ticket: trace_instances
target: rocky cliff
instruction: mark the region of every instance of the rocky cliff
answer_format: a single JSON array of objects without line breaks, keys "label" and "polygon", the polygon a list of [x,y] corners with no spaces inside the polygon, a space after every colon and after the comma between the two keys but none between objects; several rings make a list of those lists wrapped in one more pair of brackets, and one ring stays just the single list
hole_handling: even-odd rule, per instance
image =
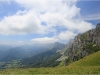
[{"label": "rocky cliff", "polygon": [[65,61],[67,64],[71,62],[76,61],[90,54],[99,50],[100,50],[100,23],[98,23],[95,29],[90,30],[82,34],[79,34],[72,40],[67,44],[67,49],[65,53],[64,53],[67,57],[68,55],[68,59],[65,60]]}]

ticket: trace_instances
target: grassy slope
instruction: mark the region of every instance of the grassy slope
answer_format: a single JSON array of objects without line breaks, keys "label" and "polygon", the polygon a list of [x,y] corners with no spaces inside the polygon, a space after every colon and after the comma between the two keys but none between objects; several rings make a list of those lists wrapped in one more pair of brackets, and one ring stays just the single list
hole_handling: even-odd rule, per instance
[{"label": "grassy slope", "polygon": [[80,59],[80,60],[73,63],[68,66],[100,66],[100,51],[97,52],[92,54],[90,54],[90,55],[85,57],[82,59]]},{"label": "grassy slope", "polygon": [[51,68],[35,68],[21,69],[9,69],[2,71],[0,71],[0,74],[100,74],[100,51],[97,52],[86,57],[80,60],[73,63],[68,66],[59,67]]}]

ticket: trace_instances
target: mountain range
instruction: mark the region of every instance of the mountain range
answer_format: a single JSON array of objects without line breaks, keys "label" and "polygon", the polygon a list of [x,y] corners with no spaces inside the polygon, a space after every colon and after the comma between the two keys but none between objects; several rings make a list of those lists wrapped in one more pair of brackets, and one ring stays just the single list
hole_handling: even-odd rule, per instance
[{"label": "mountain range", "polygon": [[73,62],[77,61],[91,54],[100,50],[100,23],[98,23],[96,27],[97,28],[95,28],[84,33],[78,34],[79,35],[75,36],[75,38],[70,40],[67,44],[60,43],[58,42],[47,44],[37,44],[25,45],[14,47],[12,46],[0,45],[0,67],[1,69],[10,68],[14,68],[19,67],[23,68],[36,67],[54,67],[58,65],[63,62],[62,66],[63,65],[68,65]]}]

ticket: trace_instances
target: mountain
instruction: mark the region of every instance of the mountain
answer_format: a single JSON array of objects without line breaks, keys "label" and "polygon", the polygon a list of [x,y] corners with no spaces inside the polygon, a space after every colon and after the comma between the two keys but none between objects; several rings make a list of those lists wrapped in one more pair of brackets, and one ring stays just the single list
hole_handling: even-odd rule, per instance
[{"label": "mountain", "polygon": [[39,44],[25,45],[12,48],[9,48],[11,49],[5,51],[0,61],[0,69],[13,68],[23,67],[21,68],[25,67],[52,67],[56,66],[61,62],[57,61],[56,61],[61,55],[59,51],[63,49],[65,46],[66,45],[58,42],[53,43],[55,44]]},{"label": "mountain", "polygon": [[69,58],[65,59],[65,63],[68,64],[72,62],[76,61],[88,55],[98,51],[100,50],[100,23],[98,23],[95,29],[90,30],[82,34],[79,34],[72,40],[67,44],[67,48],[64,54]]},{"label": "mountain", "polygon": [[64,48],[65,48],[65,44],[57,42],[56,41],[53,47],[54,48],[56,48],[56,50],[60,50]]},{"label": "mountain", "polygon": [[63,65],[68,65],[73,62],[76,61],[77,61],[85,57],[86,56],[87,56],[100,50],[100,23],[98,23],[95,29],[93,29],[81,34],[78,34],[75,38],[70,40],[67,44],[63,44],[58,42],[56,42],[53,44],[35,44],[37,43],[30,45],[25,45],[12,48],[8,49],[10,50],[5,50],[4,54],[2,54],[2,58],[0,59],[1,63],[0,61],[0,65],[3,69],[3,67],[7,68],[9,67],[11,68],[15,66],[23,68],[32,67],[54,67],[58,65],[63,62]]},{"label": "mountain", "polygon": [[34,44],[30,45],[24,45],[12,48],[7,49],[5,52],[3,52],[2,56],[0,61],[4,62],[7,61],[17,60],[22,59],[28,57],[33,56],[40,53],[47,51],[52,48],[53,44]]},{"label": "mountain", "polygon": [[59,61],[55,61],[62,55],[59,53],[59,50],[63,49],[65,46],[66,45],[61,43],[55,42],[54,46],[49,50],[40,54],[30,57],[26,58],[21,60],[21,62],[23,66],[21,67],[52,67],[57,66],[60,62]]},{"label": "mountain", "polygon": [[14,47],[12,46],[4,45],[0,45],[0,61],[3,57],[3,56],[7,50],[11,49],[12,48]]}]

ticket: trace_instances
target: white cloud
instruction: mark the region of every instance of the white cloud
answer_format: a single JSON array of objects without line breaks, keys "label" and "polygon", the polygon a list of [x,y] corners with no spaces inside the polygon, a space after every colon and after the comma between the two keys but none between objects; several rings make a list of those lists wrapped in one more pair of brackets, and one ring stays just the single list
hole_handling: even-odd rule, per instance
[{"label": "white cloud", "polygon": [[[80,16],[80,8],[79,8],[76,6],[77,0],[53,0],[55,1],[49,0],[15,0],[18,4],[26,9],[27,10],[21,11],[19,9],[17,13],[16,11],[16,14],[9,16],[5,16],[0,22],[0,34],[7,35],[25,34],[33,33],[44,34],[46,34],[50,32],[56,33],[57,30],[56,27],[57,26],[65,27],[67,30],[65,31],[61,30],[63,31],[61,33],[56,35],[57,38],[52,37],[52,38],[45,37],[43,38],[36,38],[31,40],[31,41],[38,42],[50,42],[56,40],[56,42],[58,37],[61,40],[66,40],[64,39],[68,40],[72,37],[73,37],[77,34],[73,31],[76,31],[77,33],[81,33],[93,28],[93,26],[92,24],[80,19],[77,18],[75,18]],[[41,22],[45,22],[46,24],[47,25],[42,25]]]},{"label": "white cloud", "polygon": [[73,38],[76,34],[71,31],[64,31],[66,32],[61,32],[58,36],[59,39],[62,40],[69,40]]},{"label": "white cloud", "polygon": [[55,37],[50,37],[52,38],[46,37],[42,37],[44,38],[35,38],[30,40],[31,42],[36,43],[53,43],[59,40]]},{"label": "white cloud", "polygon": [[62,23],[64,23],[66,28],[71,31],[77,31],[78,33],[82,33],[95,27],[91,24],[93,23],[88,23],[88,22],[81,20],[77,19],[75,20],[67,20]]},{"label": "white cloud", "polygon": [[4,35],[15,34],[19,34],[34,33],[44,33],[45,29],[44,28],[46,27],[42,26],[41,27],[41,22],[37,16],[34,12],[30,11],[27,12],[27,10],[24,14],[21,10],[20,13],[18,11],[15,15],[11,16],[4,17],[4,19],[0,21],[0,34],[6,34]]}]

